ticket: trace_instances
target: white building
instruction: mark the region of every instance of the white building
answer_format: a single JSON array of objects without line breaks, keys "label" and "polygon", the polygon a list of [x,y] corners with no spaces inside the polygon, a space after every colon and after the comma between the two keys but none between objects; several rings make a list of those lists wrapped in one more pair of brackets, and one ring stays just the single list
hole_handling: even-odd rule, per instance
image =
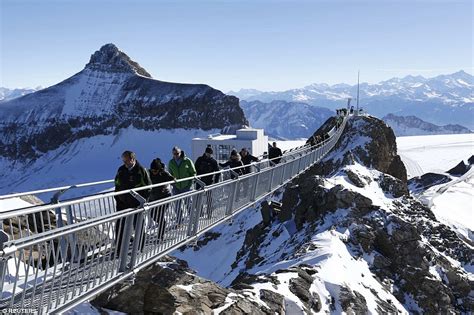
[{"label": "white building", "polygon": [[264,136],[264,129],[257,129],[250,128],[246,129],[240,129],[236,131],[236,135],[226,135],[216,134],[210,135],[206,138],[192,138],[192,156],[194,161],[203,154],[207,146],[211,146],[213,150],[215,159],[219,162],[224,162],[229,159],[231,151],[234,149],[239,153],[242,148],[246,147],[251,154],[257,157],[261,156],[268,152],[268,136]]}]

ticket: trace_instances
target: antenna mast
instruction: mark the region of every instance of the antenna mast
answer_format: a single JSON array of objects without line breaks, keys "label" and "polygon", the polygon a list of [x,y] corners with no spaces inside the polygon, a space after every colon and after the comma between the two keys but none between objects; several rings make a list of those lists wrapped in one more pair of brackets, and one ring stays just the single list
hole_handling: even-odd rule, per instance
[{"label": "antenna mast", "polygon": [[359,86],[360,80],[359,82],[360,74],[360,70],[358,70],[358,78],[357,93],[357,112],[359,112]]}]

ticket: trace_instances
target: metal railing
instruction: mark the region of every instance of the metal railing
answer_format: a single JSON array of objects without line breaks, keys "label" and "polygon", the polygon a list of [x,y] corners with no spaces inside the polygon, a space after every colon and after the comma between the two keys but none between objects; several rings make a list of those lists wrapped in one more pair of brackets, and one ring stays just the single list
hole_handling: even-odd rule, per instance
[{"label": "metal railing", "polygon": [[[198,189],[175,196],[148,202],[139,195],[140,190],[172,184],[189,179],[185,179],[118,192],[110,192],[57,203],[8,211],[0,213],[0,220],[3,224],[0,241],[0,281],[1,291],[0,308],[34,308],[40,313],[61,312],[91,298],[115,284],[133,276],[137,271],[149,265],[176,248],[195,239],[201,234],[221,223],[278,189],[322,159],[336,144],[349,117],[345,117],[341,125],[329,138],[314,146],[306,145],[283,156],[278,164],[268,160],[254,164],[255,171],[241,176],[236,176],[236,169],[223,170],[215,173],[232,173],[235,177],[206,187],[198,177],[192,178]],[[138,207],[117,212],[114,198],[126,195],[136,198]]]}]

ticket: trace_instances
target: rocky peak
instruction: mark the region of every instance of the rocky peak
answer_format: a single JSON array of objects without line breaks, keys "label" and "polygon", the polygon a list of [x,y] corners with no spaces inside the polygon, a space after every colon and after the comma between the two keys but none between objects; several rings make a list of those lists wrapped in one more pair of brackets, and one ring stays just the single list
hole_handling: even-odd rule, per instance
[{"label": "rocky peak", "polygon": [[150,74],[136,62],[130,59],[130,57],[123,52],[118,49],[114,44],[110,43],[103,46],[91,56],[89,63],[86,65],[86,69],[90,69],[102,71],[113,72],[122,72],[136,74],[151,78]]},{"label": "rocky peak", "polygon": [[[377,118],[370,116],[359,116],[350,118],[340,139],[333,150],[321,163],[321,169],[322,175],[328,175],[337,171],[345,165],[350,165],[355,161],[365,166],[393,176],[406,184],[407,178],[406,169],[400,157],[397,153],[396,138],[392,129],[383,121]],[[315,132],[313,136],[323,135],[331,129],[334,124],[334,117],[331,117]],[[308,141],[310,143],[311,137]]]}]

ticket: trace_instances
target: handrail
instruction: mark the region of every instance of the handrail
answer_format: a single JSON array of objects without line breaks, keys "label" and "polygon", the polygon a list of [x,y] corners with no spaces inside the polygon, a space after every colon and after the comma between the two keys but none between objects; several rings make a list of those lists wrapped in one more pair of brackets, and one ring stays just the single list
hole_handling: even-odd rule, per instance
[{"label": "handrail", "polygon": [[[0,200],[38,194],[53,192],[58,192],[63,190],[67,190],[73,188],[81,188],[101,185],[105,184],[114,183],[114,179],[111,179],[94,182],[90,182],[65,186],[36,190],[18,193],[13,193],[4,195],[0,195]],[[178,183],[178,182],[191,180],[195,178],[199,178],[206,177],[210,175],[226,173],[225,172],[229,169],[225,168],[215,172],[194,176],[193,176],[165,183],[159,183],[162,185],[168,185],[172,183]],[[312,146],[307,144],[288,150],[284,151],[287,155],[292,155],[305,149]],[[274,160],[283,158],[285,155],[271,159],[264,159],[259,161],[251,164],[263,163]],[[237,169],[248,167],[246,164],[245,166],[234,168],[234,170]],[[151,188],[155,188],[161,185],[151,187],[151,185],[145,187]],[[258,156],[259,158],[264,156]]]},{"label": "handrail", "polygon": [[[60,202],[60,201],[39,206],[31,206],[20,208],[7,210],[7,211],[0,212],[0,220],[8,214],[13,213],[16,211],[25,211],[24,214],[32,213],[34,209],[37,211],[41,211],[48,210],[62,206],[71,205],[79,201],[90,201],[106,197],[112,197],[129,193],[133,191],[138,191],[156,188],[158,187],[172,185],[178,183],[202,178],[218,174],[222,175],[228,172],[246,168],[250,165],[245,165],[233,168],[225,168],[215,172],[192,176],[180,179],[144,186],[137,188],[113,192],[100,193],[84,197],[73,198],[73,199]],[[289,152],[288,154],[282,156],[264,160],[249,164],[252,165],[261,165],[270,161],[281,159],[295,155],[305,150],[324,145],[329,139],[327,139],[313,146],[306,144],[297,150]],[[81,184],[37,191],[35,192],[49,192],[66,190],[72,187],[84,187],[114,182],[114,180],[107,180],[98,182]],[[34,192],[28,192],[22,193],[12,194],[18,196],[30,195]],[[12,198],[10,194],[4,196],[0,196],[0,199]]]},{"label": "handrail", "polygon": [[[165,186],[209,176],[212,176],[216,174],[223,174],[229,171],[233,171],[250,166],[246,165],[233,168],[229,168],[214,172],[185,178],[146,186],[114,192],[107,192],[73,199],[50,204],[13,209],[1,212],[0,213],[0,220],[16,215],[26,215],[31,213],[45,211],[72,205],[80,202],[98,200],[107,197],[113,197],[143,190],[153,189],[158,187]],[[320,146],[325,144],[326,140],[315,146],[308,146],[311,148]],[[269,161],[283,158],[283,156],[268,160]],[[241,175],[240,177],[244,177],[252,174]],[[254,165],[268,161],[260,161],[262,162],[252,164]],[[287,157],[295,154],[293,151],[292,154],[284,157]]]}]

